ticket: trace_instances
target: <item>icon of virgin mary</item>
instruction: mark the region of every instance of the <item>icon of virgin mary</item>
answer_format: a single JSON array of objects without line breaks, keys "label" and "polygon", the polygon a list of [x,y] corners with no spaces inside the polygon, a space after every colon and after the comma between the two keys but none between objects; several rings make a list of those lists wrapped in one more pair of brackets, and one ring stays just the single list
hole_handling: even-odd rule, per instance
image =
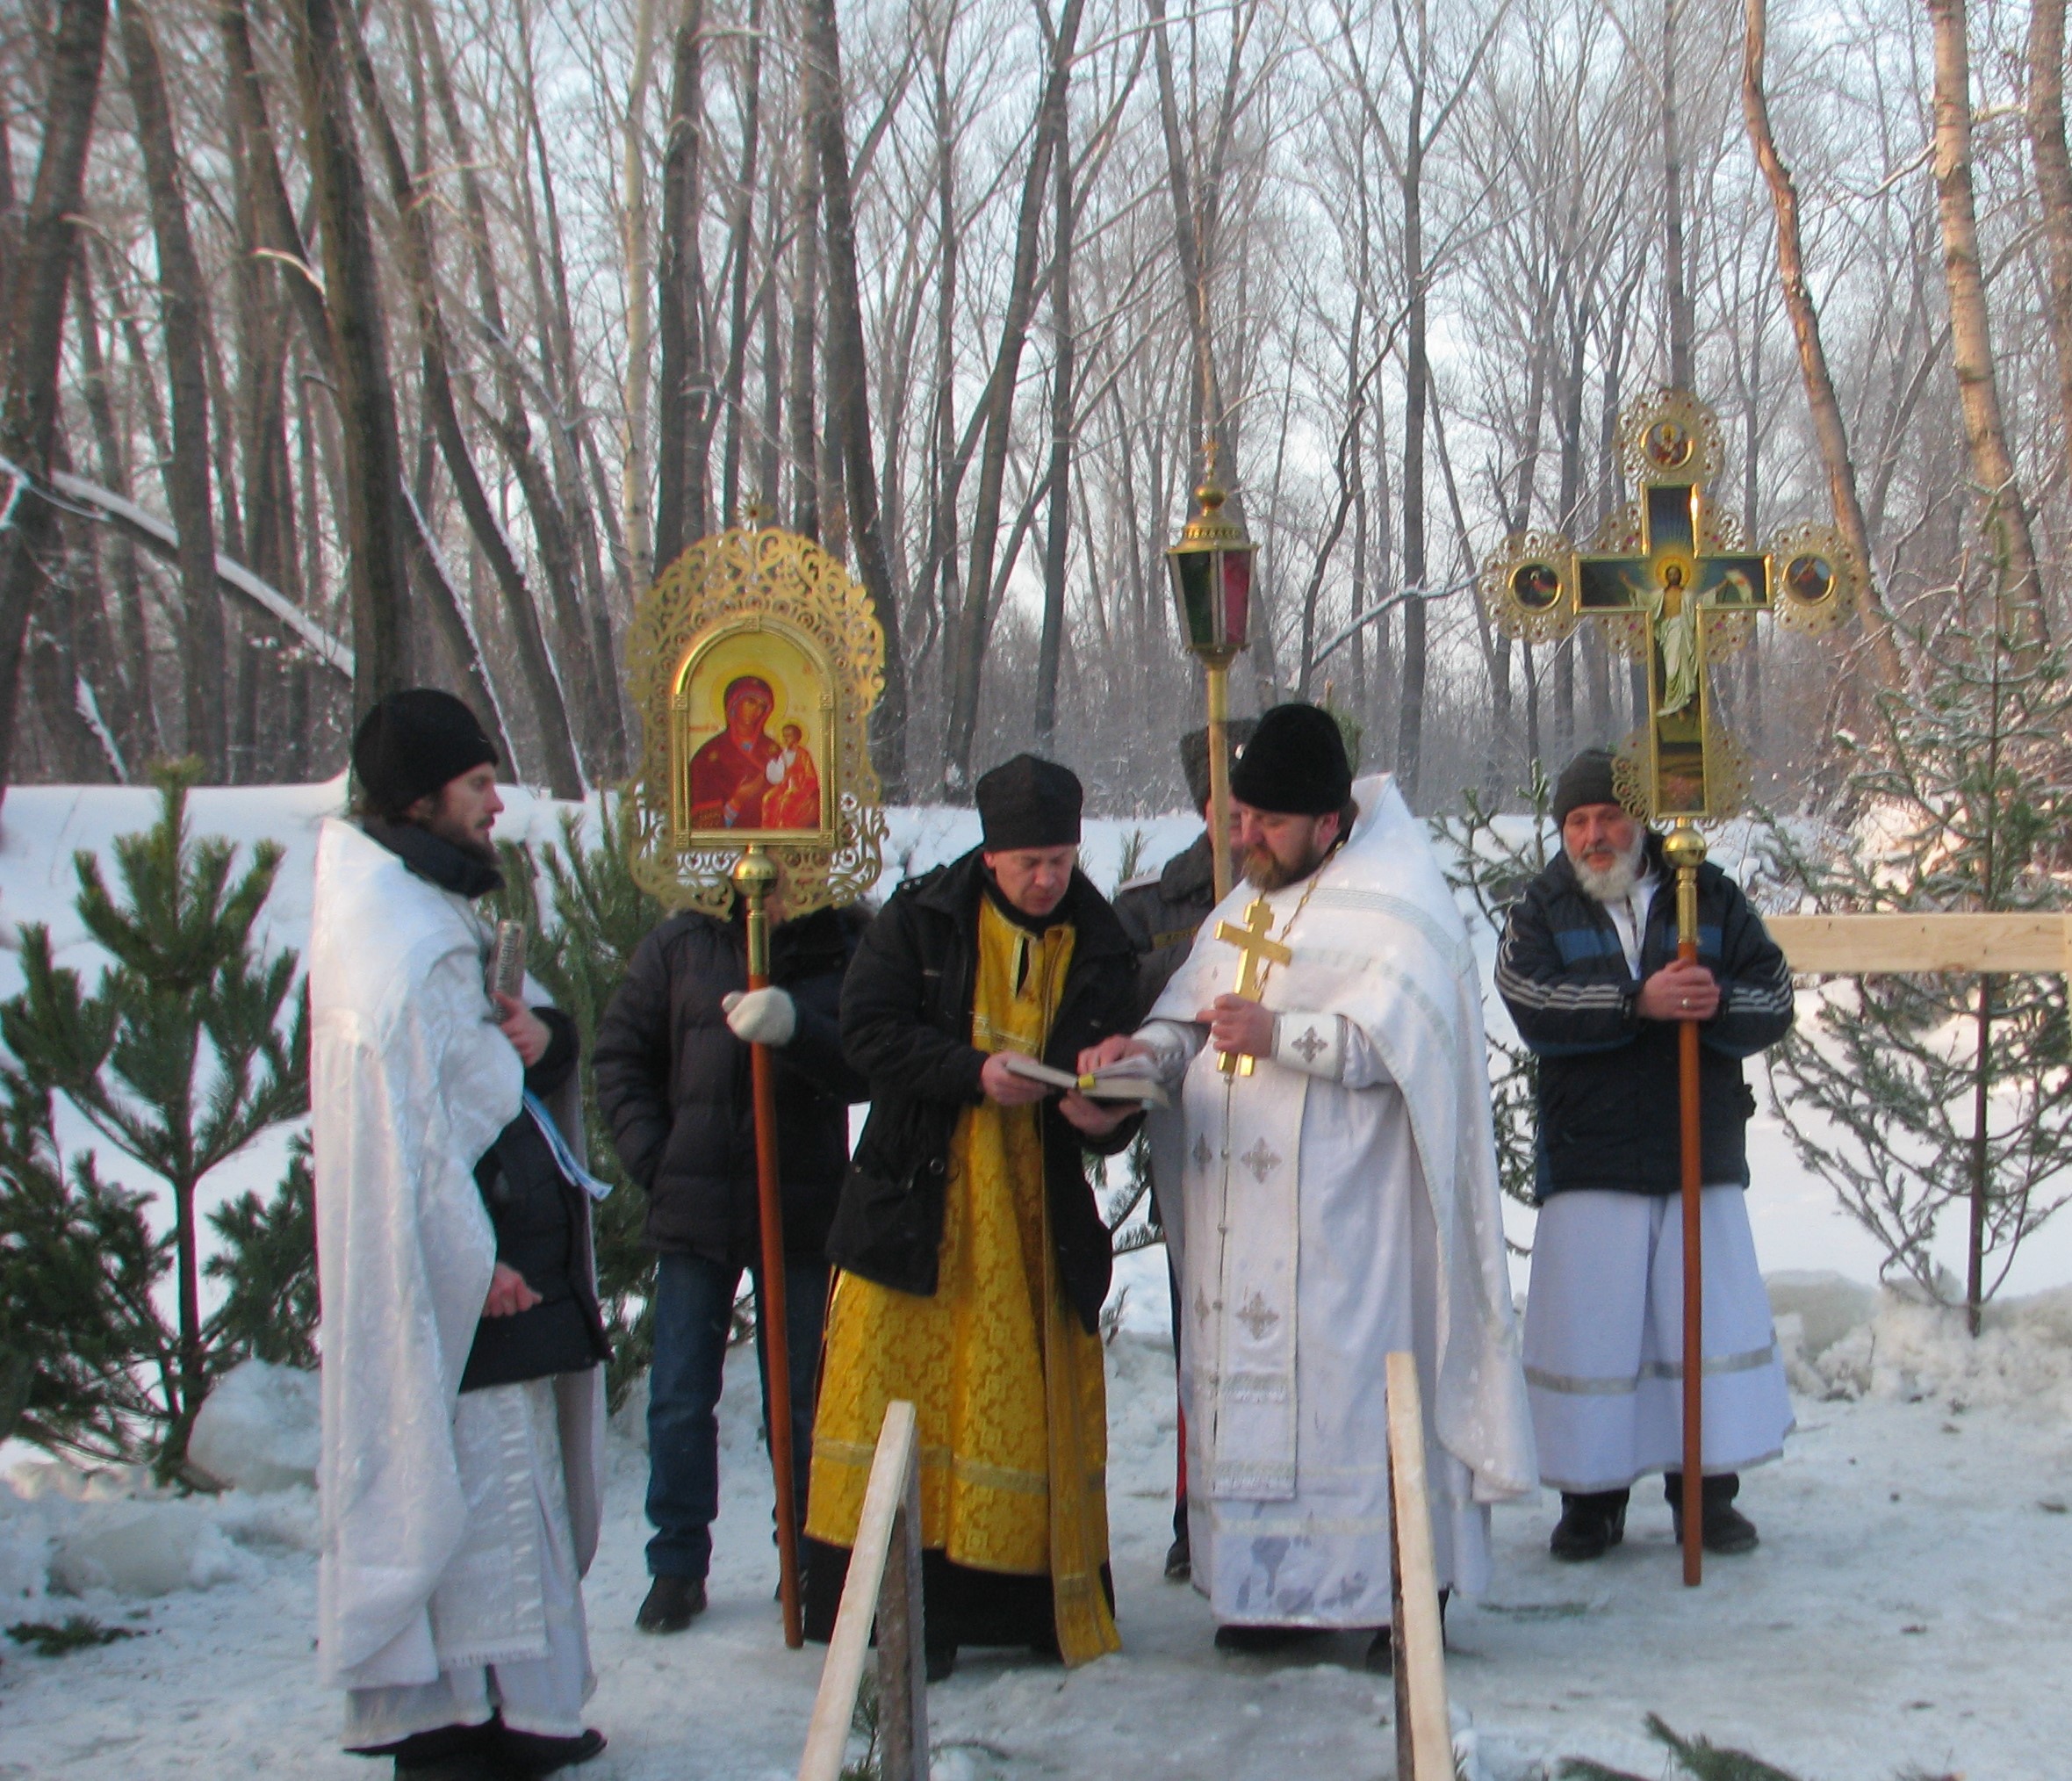
[{"label": "icon of virgin mary", "polygon": [[767,681],[758,675],[739,675],[727,683],[722,699],[726,727],[697,748],[689,763],[691,826],[697,829],[759,829],[766,826],[764,804],[773,785],[768,769],[783,754],[780,744],[766,734],[766,727],[777,701]]}]

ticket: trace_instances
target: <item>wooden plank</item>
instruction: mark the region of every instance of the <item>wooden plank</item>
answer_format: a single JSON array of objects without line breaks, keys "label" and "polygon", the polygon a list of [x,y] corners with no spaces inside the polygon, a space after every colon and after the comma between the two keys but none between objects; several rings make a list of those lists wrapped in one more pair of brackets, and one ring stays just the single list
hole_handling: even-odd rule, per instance
[{"label": "wooden plank", "polygon": [[897,1399],[889,1405],[873,1461],[845,1583],[809,1725],[798,1781],[839,1781],[891,1539],[895,1515],[906,1494],[907,1476],[916,1464],[917,1417],[914,1404]]},{"label": "wooden plank", "polygon": [[929,1740],[927,1718],[919,1470],[917,1465],[909,1465],[900,1506],[895,1514],[883,1580],[878,1600],[879,1751],[881,1781],[929,1781]]},{"label": "wooden plank", "polygon": [[1784,951],[1795,972],[1849,974],[1891,972],[1988,971],[2025,973],[2063,973],[2072,963],[2072,919],[2061,912],[2017,913],[1903,913],[1781,915],[1766,918],[1766,927]]},{"label": "wooden plank", "polygon": [[1396,1351],[1386,1357],[1387,1410],[1394,1550],[1397,1557],[1394,1642],[1398,1669],[1399,1749],[1404,1745],[1401,1720],[1407,1720],[1409,1767],[1399,1763],[1399,1781],[1450,1781],[1455,1773],[1445,1682],[1443,1647],[1427,1485],[1421,1402],[1414,1355]]}]

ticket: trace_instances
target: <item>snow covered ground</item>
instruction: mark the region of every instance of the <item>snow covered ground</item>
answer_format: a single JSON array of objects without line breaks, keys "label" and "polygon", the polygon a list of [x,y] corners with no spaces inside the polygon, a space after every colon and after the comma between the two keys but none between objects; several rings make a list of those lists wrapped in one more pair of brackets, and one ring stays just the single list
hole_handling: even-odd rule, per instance
[{"label": "snow covered ground", "polygon": [[[1545,1554],[1552,1501],[1499,1511],[1493,1592],[1452,1611],[1449,1672],[1471,1778],[1535,1781],[1572,1754],[1660,1773],[1643,1716],[1756,1751],[1813,1781],[1890,1781],[1906,1770],[2005,1781],[2061,1781],[2072,1769],[2072,1712],[2063,1691],[2072,1643],[2072,1292],[1999,1309],[1975,1347],[1945,1317],[1828,1280],[1775,1282],[1781,1338],[1794,1352],[1801,1427],[1781,1462],[1750,1475],[1742,1499],[1765,1534],[1754,1554],[1709,1562],[1701,1590],[1683,1590],[1665,1508],[1640,1492],[1625,1546],[1594,1566],[1558,1567]],[[317,1685],[311,1642],[315,1503],[306,1486],[188,1503],[72,1500],[81,1481],[44,1468],[0,1491],[0,1619],[53,1621],[83,1611],[139,1637],[55,1659],[8,1648],[0,1672],[0,1777],[104,1781],[294,1773],[313,1781],[364,1781],[375,1771],[334,1749],[336,1702]],[[1219,1655],[1200,1598],[1163,1581],[1173,1428],[1169,1350],[1155,1338],[1126,1332],[1109,1348],[1114,1568],[1125,1650],[1075,1673],[1008,1653],[970,1654],[930,1698],[938,1777],[1382,1777],[1392,1770],[1389,1687],[1358,1667],[1363,1639],[1327,1639],[1277,1659]],[[770,1781],[795,1771],[820,1655],[784,1650],[773,1603],[768,1475],[758,1437],[752,1364],[736,1354],[723,1412],[723,1493],[709,1612],[681,1637],[654,1640],[630,1626],[644,1586],[643,1454],[623,1428],[615,1433],[608,1529],[587,1592],[600,1687],[589,1715],[612,1739],[593,1781]],[[119,1595],[96,1576],[165,1594]],[[80,1593],[48,1593],[54,1566]]]},{"label": "snow covered ground", "polygon": [[[1656,1493],[1637,1496],[1626,1547],[1593,1567],[1557,1567],[1545,1554],[1553,1501],[1499,1511],[1493,1593],[1452,1613],[1450,1684],[1486,1781],[1523,1781],[1568,1754],[1661,1772],[1643,1716],[1757,1751],[1815,1781],[1888,1781],[1903,1772],[2045,1781],[2072,1777],[2072,1712],[2062,1698],[2072,1629],[2072,1219],[2032,1240],[1983,1340],[1970,1345],[1946,1316],[1869,1293],[1877,1255],[1764,1114],[1752,1130],[1755,1232],[1799,1395],[1800,1431],[1780,1464],[1751,1476],[1742,1499],[1765,1538],[1750,1558],[1711,1562],[1703,1590],[1684,1591]],[[270,1469],[217,1500],[141,1500],[131,1480],[19,1466],[0,1494],[0,1626],[84,1612],[139,1637],[53,1659],[0,1643],[0,1779],[300,1773],[318,1781],[372,1773],[333,1749],[336,1703],[316,1687],[313,1651],[314,1497],[297,1483],[292,1386],[249,1395],[232,1454],[265,1438]],[[1325,1640],[1279,1660],[1222,1656],[1199,1599],[1159,1576],[1169,1527],[1173,1418],[1162,1258],[1148,1251],[1120,1265],[1129,1300],[1111,1356],[1112,1500],[1123,1654],[1072,1674],[1007,1655],[975,1655],[932,1695],[939,1777],[1072,1775],[1384,1776],[1392,1769],[1389,1688],[1356,1667],[1363,1640]],[[613,1739],[594,1781],[774,1777],[795,1770],[818,1656],[784,1651],[770,1594],[769,1495],[746,1357],[736,1358],[723,1414],[725,1488],[709,1614],[680,1639],[650,1640],[630,1628],[642,1589],[644,1457],[624,1431],[614,1443],[610,1518],[588,1591],[600,1686],[592,1717]],[[0,813],[0,996],[15,990],[14,925],[49,921],[65,963],[90,968],[92,955],[72,913],[72,854],[149,825],[155,797],[132,790],[17,788]],[[266,922],[276,944],[306,944],[316,824],[342,797],[339,785],[197,791],[190,802],[196,833],[282,840],[289,853]],[[896,812],[889,870],[953,856],[977,838],[969,811]],[[1191,820],[1089,824],[1088,870],[1112,885],[1130,833],[1142,830],[1141,870],[1185,843]],[[219,1172],[204,1202],[279,1179],[284,1133]],[[503,832],[553,840],[560,807],[516,794]],[[1530,1213],[1509,1208],[1514,1236],[1529,1240]]]}]

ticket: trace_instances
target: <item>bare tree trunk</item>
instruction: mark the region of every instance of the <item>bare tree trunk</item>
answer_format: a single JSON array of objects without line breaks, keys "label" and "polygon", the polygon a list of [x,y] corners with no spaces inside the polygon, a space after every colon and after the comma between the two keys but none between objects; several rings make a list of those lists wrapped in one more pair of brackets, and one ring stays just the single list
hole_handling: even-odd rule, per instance
[{"label": "bare tree trunk", "polygon": [[[569,713],[541,625],[536,605],[478,475],[459,417],[452,386],[446,334],[439,301],[427,207],[421,204],[364,49],[349,22],[351,62],[369,127],[385,169],[399,220],[398,256],[414,297],[421,352],[421,396],[456,494],[505,602],[527,691],[537,714],[550,785],[558,798],[582,797],[582,771]],[[400,474],[390,485],[400,497]]]},{"label": "bare tree trunk", "polygon": [[760,283],[759,303],[762,361],[763,403],[756,483],[758,494],[773,521],[781,512],[782,444],[784,434],[783,370],[780,335],[779,294],[785,223],[783,181],[775,169],[783,165],[781,135],[772,152],[773,173],[768,181],[765,223],[765,275]]},{"label": "bare tree trunk", "polygon": [[[1213,359],[1208,310],[1208,270],[1199,230],[1188,158],[1181,133],[1176,84],[1163,0],[1147,0],[1146,11],[1151,22],[1162,129],[1166,155],[1177,263],[1181,275],[1194,364],[1190,400],[1189,449],[1195,449],[1212,436],[1220,447],[1221,400]],[[1237,470],[1227,460],[1219,467],[1227,487]]]},{"label": "bare tree trunk", "polygon": [[644,120],[648,90],[651,83],[657,0],[637,0],[632,70],[622,130],[622,237],[626,293],[627,350],[622,467],[622,523],[633,587],[644,593],[653,581],[651,473],[649,451],[652,339],[651,313],[652,248],[647,191]]},{"label": "bare tree trunk", "polygon": [[1402,267],[1408,305],[1405,333],[1406,399],[1401,496],[1402,571],[1404,588],[1420,591],[1404,602],[1404,632],[1395,772],[1403,797],[1415,808],[1421,774],[1423,720],[1428,671],[1427,606],[1421,595],[1428,575],[1425,534],[1425,451],[1428,387],[1427,270],[1423,245],[1424,71],[1428,47],[1426,0],[1416,0],[1417,48],[1410,73],[1409,108],[1400,177],[1403,202]]},{"label": "bare tree trunk", "polygon": [[[1798,351],[1801,371],[1826,473],[1837,525],[1870,578],[1874,564],[1844,417],[1825,355],[1818,314],[1806,282],[1795,184],[1775,148],[1764,82],[1767,0],[1747,0],[1742,97],[1744,114],[1755,156],[1770,191],[1774,211],[1780,278]],[[1881,684],[1893,689],[1904,683],[1904,666],[1874,581],[1859,609]],[[2056,0],[2061,22],[2063,0]]]},{"label": "bare tree trunk", "polygon": [[389,368],[387,339],[364,183],[352,125],[346,47],[335,0],[290,0],[306,150],[323,246],[324,283],[331,335],[329,354],[341,427],[346,501],[342,528],[348,551],[355,655],[354,708],[360,713],[405,683],[407,579],[399,510],[402,468]]},{"label": "bare tree trunk", "polygon": [[703,281],[699,241],[704,133],[702,84],[704,42],[703,0],[687,0],[674,37],[669,123],[665,134],[661,258],[657,313],[659,371],[658,466],[653,560],[658,573],[706,530],[707,468],[701,446],[705,346],[700,333]]},{"label": "bare tree trunk", "polygon": [[1065,0],[1038,114],[1018,213],[1013,267],[1008,282],[1001,334],[985,397],[986,425],[971,531],[971,549],[949,689],[943,782],[945,793],[959,802],[969,796],[970,763],[990,619],[990,606],[1015,392],[1038,276],[1040,227],[1052,155],[1063,151],[1072,50],[1083,12],[1083,0]]},{"label": "bare tree trunk", "polygon": [[[151,676],[151,655],[140,572],[134,544],[119,530],[109,536],[105,550],[114,584],[122,658],[127,665],[120,708],[109,715],[124,756],[133,774],[159,754],[161,747]],[[75,321],[82,370],[81,388],[95,441],[97,476],[104,487],[126,499],[131,493],[128,463],[117,419],[93,297],[90,256],[78,254],[73,290]]]},{"label": "bare tree trunk", "polygon": [[121,0],[119,13],[130,97],[136,119],[157,251],[161,324],[172,422],[172,452],[164,474],[168,504],[180,542],[178,566],[186,632],[181,650],[184,745],[213,782],[227,777],[225,623],[215,573],[215,519],[211,494],[209,384],[204,360],[206,300],[190,226],[154,22],[142,0]]},{"label": "bare tree trunk", "polygon": [[[540,567],[549,587],[561,663],[573,680],[582,725],[593,756],[608,776],[622,770],[626,748],[615,687],[606,683],[591,636],[586,631],[577,553],[570,523],[549,471],[534,445],[515,347],[506,322],[491,240],[488,211],[476,165],[475,147],[462,119],[432,7],[420,0],[414,13],[443,127],[459,168],[480,319],[489,337],[501,413],[485,415],[519,482],[533,526]],[[363,83],[371,94],[371,68]]]},{"label": "bare tree trunk", "polygon": [[1066,575],[1068,558],[1072,443],[1076,422],[1076,357],[1072,284],[1072,250],[1076,223],[1073,162],[1068,143],[1061,139],[1054,151],[1054,236],[1050,292],[1054,344],[1051,447],[1048,469],[1049,506],[1046,541],[1043,617],[1040,638],[1035,722],[1036,751],[1047,756],[1054,746],[1059,672],[1065,625]]},{"label": "bare tree trunk", "polygon": [[863,583],[885,641],[885,686],[873,717],[873,756],[887,799],[903,801],[907,792],[907,689],[897,604],[881,531],[866,373],[867,360],[859,287],[851,169],[845,127],[838,31],[834,0],[804,0],[803,79],[812,90],[807,108],[819,154],[825,221],[830,307],[827,349],[829,398],[838,418],[848,523]]},{"label": "bare tree trunk", "polygon": [[2072,155],[2068,155],[2064,100],[2066,0],[2032,0],[2027,45],[2027,126],[2036,177],[2039,214],[2048,252],[2048,300],[2045,311],[2056,362],[2061,448],[2072,467]]},{"label": "bare tree trunk", "polygon": [[1974,477],[1983,497],[1982,523],[1994,558],[1998,621],[2012,636],[2033,641],[2047,637],[2049,629],[2029,518],[2009,447],[1999,396],[1978,241],[1974,184],[1968,32],[1964,0],[1928,0],[1934,40],[1933,158],[1951,319],[1953,359]]},{"label": "bare tree trunk", "polygon": [[1694,317],[1687,284],[1683,211],[1683,170],[1676,99],[1676,35],[1679,0],[1664,0],[1661,68],[1659,71],[1660,122],[1665,189],[1665,293],[1669,332],[1670,384],[1679,389],[1690,389],[1693,374]]},{"label": "bare tree trunk", "polygon": [[746,62],[741,101],[741,155],[730,224],[730,284],[729,297],[729,340],[722,395],[724,416],[722,473],[722,518],[729,525],[739,520],[743,408],[749,321],[750,275],[754,247],[754,198],[760,133],[763,0],[750,0],[747,26]]},{"label": "bare tree trunk", "polygon": [[788,427],[793,465],[792,529],[817,543],[820,534],[819,494],[821,473],[816,393],[816,320],[818,306],[820,219],[819,152],[810,113],[811,83],[802,82],[806,107],[800,131],[797,213],[794,229],[792,308],[787,397]]},{"label": "bare tree trunk", "polygon": [[[0,453],[40,480],[48,478],[56,445],[61,363],[68,284],[76,247],[75,234],[97,96],[107,16],[106,0],[56,0],[42,88],[44,129],[34,186],[19,228],[21,269],[9,278],[4,339],[7,353],[4,389],[0,391]],[[18,488],[11,493],[12,524],[0,531],[0,798],[4,798],[15,756],[18,702],[29,615],[59,539],[54,508],[36,495]]]}]

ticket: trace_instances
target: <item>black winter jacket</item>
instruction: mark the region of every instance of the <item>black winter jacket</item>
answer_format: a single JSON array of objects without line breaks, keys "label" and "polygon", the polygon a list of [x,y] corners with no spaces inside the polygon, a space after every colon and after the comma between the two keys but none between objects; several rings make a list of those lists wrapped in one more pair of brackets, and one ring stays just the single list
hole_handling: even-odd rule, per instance
[{"label": "black winter jacket", "polygon": [[[476,1164],[475,1176],[495,1234],[496,1260],[519,1273],[541,1302],[524,1311],[479,1320],[459,1388],[464,1392],[582,1370],[609,1359],[609,1346],[591,1277],[587,1202],[583,1189],[566,1178],[529,1110],[523,1108]],[[525,1091],[544,1101],[560,1092],[577,1063],[579,1042],[573,1020],[560,1009],[534,1009],[550,1030],[548,1050],[524,1072]]]},{"label": "black winter jacket", "polygon": [[[1681,1176],[1678,1024],[1639,1019],[1636,1003],[1641,982],[1630,972],[1615,927],[1603,906],[1582,890],[1564,852],[1529,884],[1510,912],[1497,960],[1496,984],[1521,1036],[1538,1058],[1538,1190],[1541,1198],[1568,1189],[1608,1189],[1658,1195],[1679,1192]],[[1723,991],[1719,1013],[1701,1028],[1700,1089],[1702,1181],[1707,1185],[1749,1182],[1744,1132],[1755,1107],[1740,1061],[1781,1039],[1794,1020],[1792,983],[1788,963],[1737,885],[1709,862],[1698,870],[1699,961],[1712,971]],[[1642,947],[1642,980],[1675,959],[1676,924],[1674,878],[1662,865],[1659,838],[1648,836],[1649,862],[1664,878],[1651,901]]]},{"label": "black winter jacket", "polygon": [[[650,1198],[644,1239],[654,1249],[693,1254],[737,1268],[756,1263],[760,1256],[750,1049],[727,1026],[721,998],[746,985],[745,924],[686,912],[662,922],[642,941],[598,1028],[594,1071],[600,1108],[622,1165]],[[771,936],[771,983],[791,994],[798,1017],[793,1038],[775,1053],[780,1173],[788,1254],[801,1258],[821,1257],[848,1158],[848,1103],[864,1097],[865,1083],[844,1058],[837,1014],[843,978],[867,919],[860,911],[822,910],[776,926]]]},{"label": "black winter jacket", "polygon": [[[970,1044],[981,904],[989,879],[977,850],[899,888],[866,935],[843,988],[841,1032],[852,1064],[869,1079],[874,1104],[845,1180],[827,1250],[836,1265],[885,1286],[925,1297],[937,1290],[949,1148],[958,1115],[982,1100],[981,1073],[987,1055]],[[1107,902],[1077,870],[1053,919],[1075,926],[1076,941],[1044,1056],[1055,1068],[1075,1068],[1079,1050],[1133,1026],[1135,991],[1131,946]],[[1128,1120],[1105,1140],[1090,1141],[1062,1118],[1054,1100],[1042,1105],[1046,1188],[1058,1273],[1067,1299],[1090,1333],[1097,1330],[1112,1272],[1111,1242],[1083,1165],[1084,1149],[1112,1154],[1127,1147],[1140,1121]]]},{"label": "black winter jacket", "polygon": [[1158,872],[1135,878],[1119,888],[1113,900],[1115,912],[1137,954],[1138,1022],[1141,1023],[1173,975],[1189,955],[1201,923],[1216,905],[1211,840],[1205,830],[1189,847],[1168,860]]}]

